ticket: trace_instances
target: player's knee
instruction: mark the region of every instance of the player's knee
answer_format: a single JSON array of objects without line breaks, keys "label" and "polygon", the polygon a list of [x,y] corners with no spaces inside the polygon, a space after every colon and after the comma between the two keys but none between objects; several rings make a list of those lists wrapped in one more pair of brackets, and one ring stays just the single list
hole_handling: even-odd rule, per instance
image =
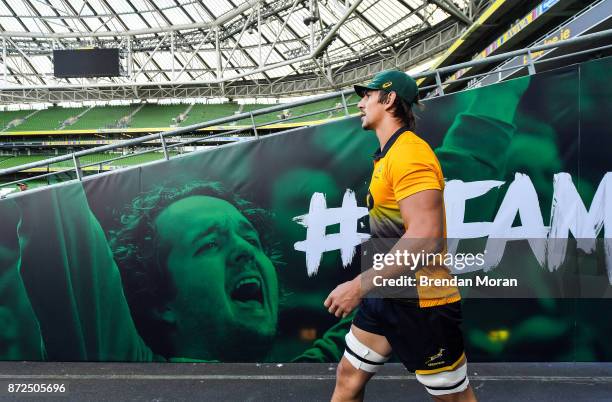
[{"label": "player's knee", "polygon": [[368,378],[364,374],[359,372],[359,370],[355,368],[346,360],[342,359],[337,368],[336,373],[336,392],[345,397],[350,399],[355,397],[361,393],[364,388]]},{"label": "player's knee", "polygon": [[356,369],[345,360],[341,359],[337,367],[336,372],[336,376],[338,379],[343,378],[348,378],[354,375]]},{"label": "player's knee", "polygon": [[346,360],[342,359],[337,367],[336,374],[336,379],[338,384],[342,386],[347,388],[351,388],[357,377],[358,371],[350,364]]},{"label": "player's knee", "polygon": [[442,396],[461,392],[468,388],[469,382],[467,374],[467,365],[465,363],[453,370],[445,371],[433,374],[416,374],[416,377],[419,382],[424,385],[428,393],[434,396]]},{"label": "player's knee", "polygon": [[389,356],[383,356],[376,352],[359,341],[350,330],[345,337],[346,343],[346,348],[344,354],[344,356],[349,363],[355,368],[361,370],[371,373],[377,372],[389,358]]}]

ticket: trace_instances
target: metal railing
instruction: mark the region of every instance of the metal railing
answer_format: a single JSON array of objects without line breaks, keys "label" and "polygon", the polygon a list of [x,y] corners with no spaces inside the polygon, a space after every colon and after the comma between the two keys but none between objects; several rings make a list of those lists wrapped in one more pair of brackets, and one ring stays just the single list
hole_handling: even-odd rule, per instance
[{"label": "metal railing", "polygon": [[[544,34],[528,45],[531,47],[550,41],[556,41],[555,36],[565,29],[571,29],[572,32],[575,32],[575,23],[586,17],[591,13],[597,13],[601,19],[596,22],[601,23],[609,17],[609,5],[610,0],[600,0],[591,4],[562,23]],[[483,85],[487,85],[486,79],[488,79],[488,84],[496,83],[504,80],[511,79],[513,74],[518,70],[515,67],[510,65],[510,62],[516,64],[516,58],[505,61],[497,67],[488,71],[488,74],[474,76],[474,80],[468,83],[468,88],[476,88]],[[584,32],[584,29],[589,29],[594,22],[590,20],[590,23],[581,27],[583,30],[575,36],[579,36]],[[502,75],[504,72],[514,70],[514,73]],[[548,54],[540,54],[536,59],[546,56]],[[556,58],[546,58],[547,61],[552,61],[557,59]],[[591,52],[599,49],[594,48],[586,52]],[[573,56],[581,53],[573,53]]]},{"label": "metal railing", "polygon": [[[73,166],[67,169],[3,183],[0,187],[12,185],[17,183],[69,172],[75,172],[77,179],[82,180],[84,167],[99,166],[101,171],[103,165],[125,158],[157,151],[163,151],[163,159],[168,160],[174,156],[168,151],[177,147],[196,144],[205,140],[235,134],[246,131],[253,132],[252,141],[259,138],[258,129],[275,123],[284,122],[331,111],[338,111],[338,107],[328,108],[290,117],[257,124],[255,122],[255,117],[335,98],[340,98],[344,115],[349,117],[349,108],[357,103],[347,103],[347,95],[354,93],[352,88],[286,104],[280,104],[248,112],[241,113],[167,131],[148,135],[107,145],[97,147],[5,169],[0,170],[0,177],[32,169],[72,160]],[[530,55],[539,51],[588,43],[605,38],[612,38],[612,29],[557,42],[526,48],[483,58],[412,75],[416,79],[434,77],[437,84],[419,87],[419,91],[427,91],[434,89],[438,96],[445,94],[444,88],[447,84],[442,83],[441,77],[464,68],[495,63],[518,56],[526,55],[529,74],[535,74],[537,64],[550,61],[552,59],[534,60]],[[247,119],[251,121],[250,125],[232,130],[176,143],[170,145],[166,144],[165,137],[191,133],[197,130],[239,121]],[[97,153],[116,150],[145,143],[149,141],[159,141],[162,146],[86,164],[81,164],[80,158]],[[611,48],[612,44],[575,52],[553,58],[560,59]],[[463,76],[452,83],[467,81],[479,76],[490,74],[491,72]],[[511,67],[517,69],[524,69],[525,65]]]}]

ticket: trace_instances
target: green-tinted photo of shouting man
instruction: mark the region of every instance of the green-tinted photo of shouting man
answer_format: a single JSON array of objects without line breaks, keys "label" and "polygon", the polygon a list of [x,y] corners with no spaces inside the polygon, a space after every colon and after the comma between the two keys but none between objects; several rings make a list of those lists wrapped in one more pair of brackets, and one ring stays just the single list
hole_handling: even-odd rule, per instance
[{"label": "green-tinted photo of shouting man", "polygon": [[[246,361],[263,358],[271,345],[275,334],[278,311],[278,283],[274,265],[268,255],[273,252],[266,241],[266,251],[256,225],[265,236],[269,231],[266,221],[266,212],[233,194],[226,192],[217,184],[195,182],[178,188],[160,187],[135,199],[131,207],[122,218],[123,228],[112,234],[110,244],[121,273],[128,301],[138,329],[151,347],[165,356],[179,356],[205,360]],[[244,339],[249,339],[250,348],[244,349]]]},{"label": "green-tinted photo of shouting man", "polygon": [[108,243],[98,222],[89,209],[81,185],[39,193],[44,199],[30,200],[40,206],[41,200],[50,207],[39,213],[32,213],[26,197],[17,200],[23,211],[19,232],[22,243],[21,273],[32,305],[40,325],[47,356],[50,360],[189,361],[248,361],[264,359],[271,347],[276,333],[278,310],[278,283],[274,262],[278,258],[271,241],[268,213],[234,194],[226,192],[218,183],[192,182],[181,186],[161,186],[136,197],[121,215],[120,225],[110,232]]}]

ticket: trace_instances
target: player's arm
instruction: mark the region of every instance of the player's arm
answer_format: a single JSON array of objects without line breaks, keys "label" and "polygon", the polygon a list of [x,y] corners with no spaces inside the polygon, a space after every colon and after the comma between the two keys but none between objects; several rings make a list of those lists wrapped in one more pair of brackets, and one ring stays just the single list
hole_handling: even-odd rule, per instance
[{"label": "player's arm", "polygon": [[[444,215],[442,191],[437,189],[427,189],[408,196],[398,202],[403,222],[406,230],[401,239],[388,253],[394,253],[398,251],[412,253],[436,253],[442,250],[443,244],[443,229]],[[419,266],[403,266],[387,266],[382,270],[375,270],[371,268],[363,272],[352,280],[342,284],[332,291],[324,303],[329,312],[339,317],[346,317],[358,304],[360,299],[374,288],[374,276],[381,276],[385,278],[395,278],[420,268]]]},{"label": "player's arm", "polygon": [[[399,201],[398,203],[403,222],[406,230],[400,241],[388,252],[395,255],[396,251],[405,252],[409,254],[429,254],[441,252],[444,244],[443,231],[444,220],[443,197],[442,191],[435,189],[428,189],[414,194]],[[423,266],[422,265],[410,266],[404,264],[400,266],[387,265],[381,270],[369,269],[363,272],[357,277],[360,281],[362,297],[368,293],[375,287],[374,282],[375,276],[389,279],[412,273]]]},{"label": "player's arm", "polygon": [[409,239],[441,239],[444,234],[443,230],[444,220],[443,195],[442,191],[437,189],[429,189],[417,193],[403,199],[398,202],[402,218],[406,231],[402,238]]}]

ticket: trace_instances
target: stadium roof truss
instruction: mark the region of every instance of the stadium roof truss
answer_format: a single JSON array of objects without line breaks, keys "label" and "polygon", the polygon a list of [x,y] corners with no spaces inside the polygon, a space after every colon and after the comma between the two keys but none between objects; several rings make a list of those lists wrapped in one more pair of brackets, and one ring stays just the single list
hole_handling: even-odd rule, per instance
[{"label": "stadium roof truss", "polygon": [[[409,68],[445,50],[482,11],[489,4],[487,0],[123,0],[0,0],[0,38],[2,42],[0,104],[43,102],[73,102],[125,99],[221,97],[274,97],[303,95],[338,89],[359,81],[385,68]],[[55,78],[53,72],[53,49],[119,48],[121,76],[106,78]]]}]

